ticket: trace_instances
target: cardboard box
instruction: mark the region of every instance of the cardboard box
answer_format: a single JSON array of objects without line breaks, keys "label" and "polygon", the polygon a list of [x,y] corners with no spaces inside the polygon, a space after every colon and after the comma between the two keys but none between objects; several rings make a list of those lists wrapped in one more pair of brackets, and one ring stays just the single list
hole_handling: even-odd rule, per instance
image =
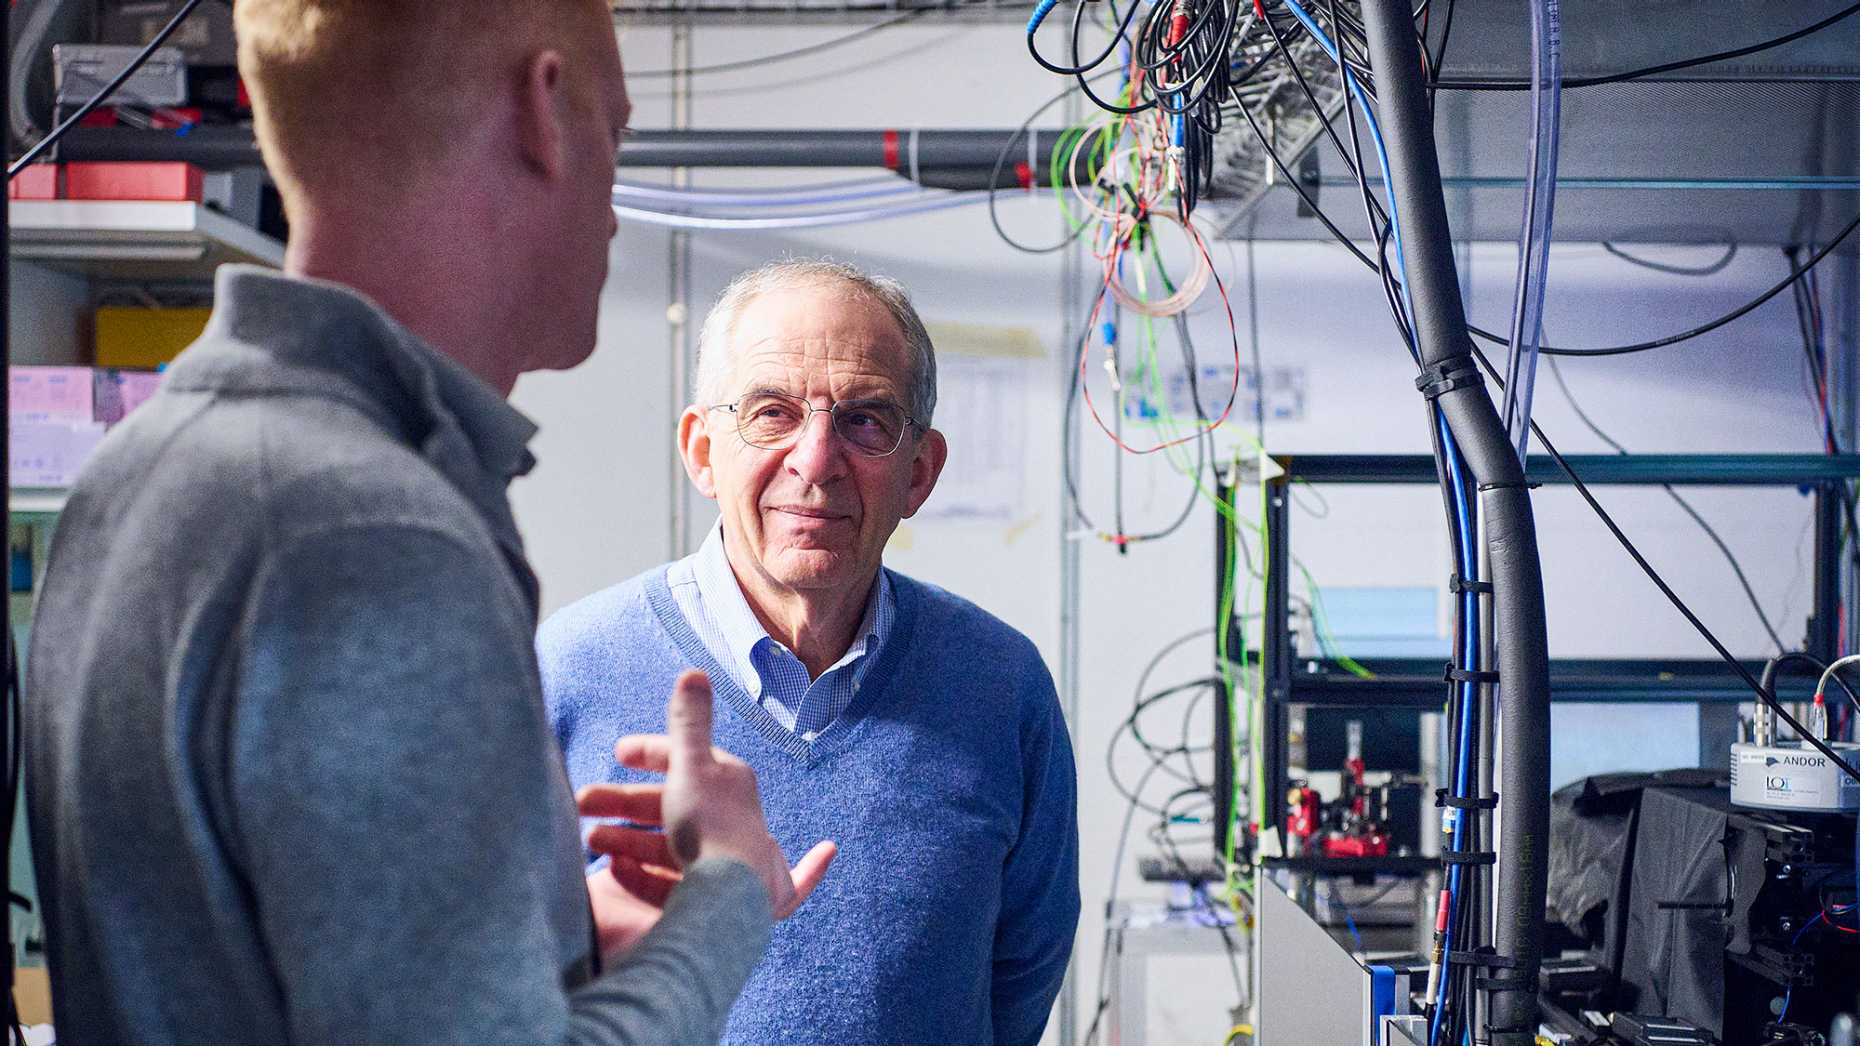
[{"label": "cardboard box", "polygon": [[35,163],[22,170],[20,174],[9,182],[9,198],[15,200],[55,200],[61,198],[63,178],[62,165],[55,163]]},{"label": "cardboard box", "polygon": [[200,167],[178,162],[74,162],[65,164],[65,198],[73,200],[117,200],[187,202],[200,202],[203,198],[205,172]]},{"label": "cardboard box", "polygon": [[94,361],[98,367],[155,369],[168,363],[200,337],[211,315],[208,308],[179,308],[159,309],[107,306],[98,309],[95,314]]}]

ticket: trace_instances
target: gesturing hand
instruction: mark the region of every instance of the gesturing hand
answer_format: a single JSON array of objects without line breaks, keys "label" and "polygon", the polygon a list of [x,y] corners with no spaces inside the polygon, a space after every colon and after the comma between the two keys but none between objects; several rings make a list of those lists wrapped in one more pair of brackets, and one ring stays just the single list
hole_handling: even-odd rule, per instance
[{"label": "gesturing hand", "polygon": [[790,869],[763,816],[754,772],[736,756],[712,747],[713,699],[708,678],[691,670],[679,677],[668,705],[667,736],[636,735],[623,738],[614,746],[618,761],[629,768],[666,775],[664,784],[588,786],[577,796],[582,816],[620,817],[639,825],[664,825],[663,835],[620,826],[603,826],[590,836],[590,848],[614,854],[614,877],[630,896],[659,904],[670,891],[669,862],[681,868],[703,859],[717,857],[741,861],[757,874],[768,890],[772,911],[778,920],[792,914],[820,882],[838,851],[834,842],[820,842]]}]

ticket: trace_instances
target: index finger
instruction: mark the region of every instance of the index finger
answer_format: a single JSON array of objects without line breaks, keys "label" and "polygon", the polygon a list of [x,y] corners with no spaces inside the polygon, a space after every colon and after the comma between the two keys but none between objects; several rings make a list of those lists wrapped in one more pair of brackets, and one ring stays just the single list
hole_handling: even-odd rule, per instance
[{"label": "index finger", "polygon": [[[627,735],[615,743],[614,750],[616,761],[621,765],[631,769],[662,774],[669,770],[673,740],[663,735]],[[738,758],[724,750],[712,747],[710,757],[719,762],[730,763],[741,762]]]},{"label": "index finger", "polygon": [[671,740],[663,735],[628,735],[616,742],[614,749],[615,758],[620,765],[637,770],[663,774],[669,769]]}]

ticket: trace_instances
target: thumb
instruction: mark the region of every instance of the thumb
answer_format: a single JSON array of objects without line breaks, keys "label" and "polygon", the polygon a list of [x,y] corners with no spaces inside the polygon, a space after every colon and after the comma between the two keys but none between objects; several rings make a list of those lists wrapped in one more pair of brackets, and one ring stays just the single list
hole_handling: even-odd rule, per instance
[{"label": "thumb", "polygon": [[697,671],[686,671],[676,682],[667,709],[667,733],[670,739],[669,770],[673,773],[702,766],[712,758],[713,694],[707,675]]},{"label": "thumb", "polygon": [[795,865],[791,873],[795,891],[794,905],[796,909],[805,902],[822,880],[839,851],[835,842],[827,841],[816,845]]}]

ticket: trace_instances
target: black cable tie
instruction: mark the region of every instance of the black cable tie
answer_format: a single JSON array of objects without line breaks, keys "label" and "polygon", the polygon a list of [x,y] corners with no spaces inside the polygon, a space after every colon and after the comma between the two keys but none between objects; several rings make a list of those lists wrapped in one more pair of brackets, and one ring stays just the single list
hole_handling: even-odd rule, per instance
[{"label": "black cable tie", "polygon": [[1498,954],[1488,946],[1472,951],[1450,951],[1447,956],[1448,961],[1455,964],[1491,969],[1516,969],[1520,964],[1515,960]]},{"label": "black cable tie", "polygon": [[1448,795],[1445,788],[1435,790],[1435,807],[1442,808],[1464,810],[1493,810],[1497,808],[1499,798],[1497,794],[1481,797],[1457,797]]},{"label": "black cable tie", "polygon": [[1500,683],[1500,674],[1495,671],[1481,671],[1461,669],[1449,664],[1444,674],[1444,679],[1449,682]]},{"label": "black cable tie", "polygon": [[1471,851],[1469,852],[1448,852],[1440,855],[1440,860],[1446,865],[1491,865],[1496,863],[1496,853],[1489,851]]},{"label": "black cable tie", "polygon": [[1423,368],[1415,382],[1417,389],[1430,401],[1437,400],[1441,395],[1462,388],[1482,386],[1484,379],[1471,356],[1452,358]]},{"label": "black cable tie", "polygon": [[1481,492],[1509,489],[1537,490],[1543,485],[1539,482],[1521,481],[1519,482],[1496,482],[1479,484],[1476,489]]},{"label": "black cable tie", "polygon": [[1454,594],[1474,593],[1487,594],[1495,593],[1492,582],[1472,581],[1467,581],[1456,573],[1450,576],[1449,589]]},{"label": "black cable tie", "polygon": [[1482,990],[1493,991],[1535,991],[1536,985],[1533,979],[1520,974],[1516,974],[1509,976],[1482,976],[1474,978],[1475,987]]}]

